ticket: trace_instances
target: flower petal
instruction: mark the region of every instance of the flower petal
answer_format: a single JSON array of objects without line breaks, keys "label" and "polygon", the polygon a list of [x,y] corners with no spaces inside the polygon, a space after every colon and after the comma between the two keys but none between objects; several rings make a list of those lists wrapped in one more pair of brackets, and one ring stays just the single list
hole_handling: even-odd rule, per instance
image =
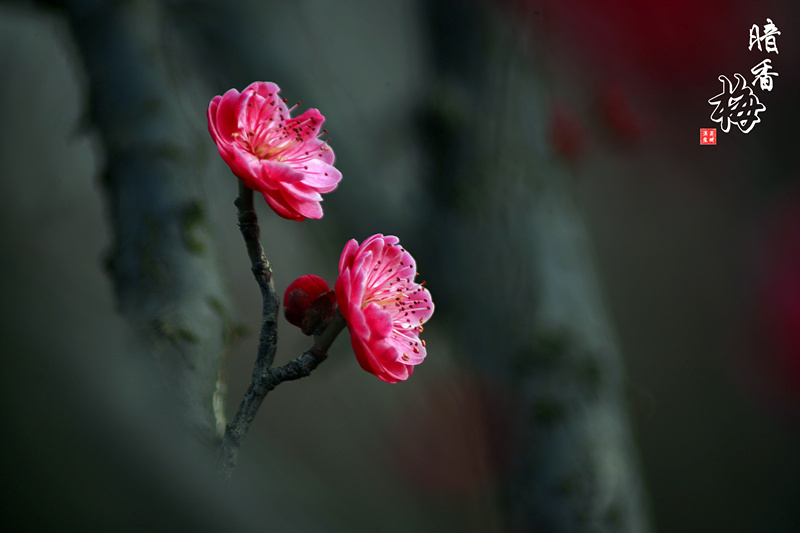
[{"label": "flower petal", "polygon": [[267,182],[280,182],[293,183],[300,182],[304,179],[304,175],[285,163],[266,159],[263,159],[258,161],[259,167],[259,173],[261,178]]},{"label": "flower petal", "polygon": [[288,205],[279,191],[262,190],[262,193],[265,199],[272,209],[280,216],[287,219],[301,221],[305,219],[305,217],[296,211],[289,205]]},{"label": "flower petal", "polygon": [[302,182],[287,183],[281,183],[281,188],[285,196],[286,194],[290,195],[297,200],[314,202],[318,202],[322,201],[322,195]]},{"label": "flower petal", "polygon": [[[323,211],[319,201],[300,199],[284,189],[280,191],[281,195],[286,203],[294,210],[301,215],[308,218],[319,219],[323,217]],[[284,184],[285,186],[289,184]]]},{"label": "flower petal", "polygon": [[334,167],[319,160],[310,160],[305,163],[303,183],[322,193],[332,192],[338,185],[342,178],[341,173]]},{"label": "flower petal", "polygon": [[358,249],[358,244],[355,239],[351,239],[346,243],[340,258],[339,267],[340,273],[344,272],[345,268],[352,265],[355,254]]},{"label": "flower petal", "polygon": [[213,138],[229,143],[234,141],[233,134],[238,132],[237,117],[235,110],[237,102],[240,96],[239,92],[234,89],[230,89],[221,97],[214,97],[219,99],[216,107],[214,125],[216,135],[212,132]]},{"label": "flower petal", "polygon": [[323,162],[332,165],[336,159],[333,151],[326,142],[319,139],[309,139],[304,145],[304,151],[309,153],[307,155],[312,156],[314,160]]},{"label": "flower petal", "polygon": [[395,349],[391,345],[385,344],[378,346],[370,346],[357,336],[352,335],[351,331],[351,341],[357,360],[362,368],[366,371],[373,374],[380,379],[388,383],[395,383],[407,379],[411,374],[413,367],[409,366],[393,361]]},{"label": "flower petal", "polygon": [[370,303],[367,307],[363,309],[365,320],[370,331],[370,340],[387,338],[392,333],[392,318],[390,313],[382,309],[374,303]]},{"label": "flower petal", "polygon": [[273,96],[277,97],[280,92],[280,88],[275,83],[271,82],[253,82],[244,90],[253,90],[257,94],[266,99],[268,99]]},{"label": "flower petal", "polygon": [[307,110],[296,117],[291,118],[286,121],[287,128],[291,131],[296,134],[298,139],[304,143],[317,138],[320,134],[320,130],[325,119],[323,115],[316,109],[311,108]]}]

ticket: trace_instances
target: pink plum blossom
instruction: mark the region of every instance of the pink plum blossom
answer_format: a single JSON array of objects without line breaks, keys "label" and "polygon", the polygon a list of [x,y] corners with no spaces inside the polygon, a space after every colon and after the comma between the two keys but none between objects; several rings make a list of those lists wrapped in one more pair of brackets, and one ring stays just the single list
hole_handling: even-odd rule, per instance
[{"label": "pink plum blossom", "polygon": [[291,220],[318,219],[322,217],[321,194],[333,191],[341,179],[341,173],[333,167],[334,154],[326,142],[318,139],[324,118],[317,109],[310,109],[294,118],[290,117],[291,110],[279,96],[280,88],[272,82],[255,82],[239,93],[235,88],[212,98],[207,113],[209,130],[221,156],[235,174],[248,187],[262,193],[267,202],[278,215]]},{"label": "pink plum blossom", "polygon": [[335,291],[339,308],[347,323],[355,355],[362,368],[386,382],[393,383],[405,380],[411,375],[414,366],[422,362],[426,355],[425,341],[419,338],[423,325],[432,315],[434,307],[429,291],[413,280],[417,275],[415,262],[412,256],[400,246],[398,237],[378,234],[367,239],[360,245],[354,239],[347,242],[339,261],[339,276],[335,283]]}]

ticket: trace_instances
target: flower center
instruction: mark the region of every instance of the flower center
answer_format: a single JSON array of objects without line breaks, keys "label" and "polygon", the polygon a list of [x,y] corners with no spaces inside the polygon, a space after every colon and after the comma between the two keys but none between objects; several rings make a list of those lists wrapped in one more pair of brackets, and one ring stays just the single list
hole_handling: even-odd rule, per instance
[{"label": "flower center", "polygon": [[253,148],[253,153],[261,159],[277,159],[278,161],[282,161],[281,152],[286,148],[276,147],[271,147],[268,145],[260,145]]},{"label": "flower center", "polygon": [[257,126],[255,130],[247,130],[243,129],[239,132],[234,134],[234,136],[244,149],[253,154],[260,159],[276,159],[279,161],[283,161],[283,153],[292,147],[294,139],[285,134],[281,135],[281,126],[273,127],[273,123],[264,123]]}]

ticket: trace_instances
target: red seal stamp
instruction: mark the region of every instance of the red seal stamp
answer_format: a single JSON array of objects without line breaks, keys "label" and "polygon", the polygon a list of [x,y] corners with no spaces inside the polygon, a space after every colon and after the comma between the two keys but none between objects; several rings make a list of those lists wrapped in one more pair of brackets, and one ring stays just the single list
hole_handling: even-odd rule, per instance
[{"label": "red seal stamp", "polygon": [[700,128],[700,145],[716,145],[716,141],[717,137],[716,132],[716,128]]}]

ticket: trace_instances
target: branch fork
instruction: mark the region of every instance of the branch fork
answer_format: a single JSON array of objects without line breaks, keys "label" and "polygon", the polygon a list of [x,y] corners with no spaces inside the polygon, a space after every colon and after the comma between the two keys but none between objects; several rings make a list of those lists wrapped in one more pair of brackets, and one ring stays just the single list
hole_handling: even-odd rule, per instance
[{"label": "branch fork", "polygon": [[272,368],[277,345],[277,319],[279,300],[274,287],[271,268],[259,240],[260,231],[253,203],[253,191],[239,181],[239,195],[234,203],[238,210],[238,225],[243,236],[251,263],[251,269],[262,293],[262,325],[260,330],[258,351],[251,382],[233,419],[226,427],[219,458],[222,476],[229,481],[238,460],[239,449],[262,402],[268,393],[281,383],[306,377],[327,358],[327,352],[338,334],[345,328],[346,322],[338,309],[330,322],[320,334],[314,337],[314,344],[300,356],[280,367]]}]

